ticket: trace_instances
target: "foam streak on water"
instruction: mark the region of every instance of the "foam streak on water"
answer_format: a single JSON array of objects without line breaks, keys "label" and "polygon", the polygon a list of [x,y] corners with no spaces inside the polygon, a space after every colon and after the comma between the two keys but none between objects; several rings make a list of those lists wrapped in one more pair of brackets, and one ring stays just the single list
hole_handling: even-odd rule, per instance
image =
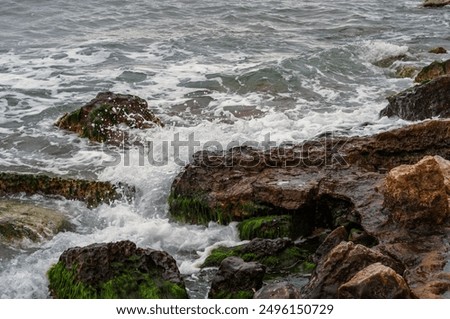
[{"label": "foam streak on water", "polygon": [[[175,256],[184,275],[195,275],[201,262],[212,248],[220,244],[231,245],[239,242],[235,225],[221,226],[213,222],[206,226],[180,225],[169,220],[167,198],[173,179],[183,168],[175,162],[173,149],[169,148],[167,164],[160,166],[150,165],[136,147],[118,157],[116,150],[78,138],[73,134],[58,130],[53,124],[57,118],[91,100],[98,92],[107,90],[138,95],[148,101],[151,109],[166,123],[166,127],[132,133],[155,144],[155,157],[161,158],[164,140],[169,143],[177,136],[185,141],[192,133],[201,145],[213,140],[223,146],[250,141],[262,142],[266,136],[278,144],[286,141],[299,142],[329,131],[344,135],[366,135],[403,125],[404,121],[377,117],[378,113],[386,105],[385,96],[413,85],[411,79],[395,79],[391,70],[378,68],[372,63],[391,55],[406,54],[414,63],[424,65],[436,58],[426,52],[430,47],[443,46],[450,50],[448,31],[450,16],[449,9],[425,10],[419,6],[420,1],[359,1],[357,6],[348,1],[212,1],[139,0],[126,2],[111,0],[83,0],[75,2],[59,0],[3,0],[0,15],[0,160],[1,171],[44,173],[52,175],[126,182],[137,188],[136,199],[131,203],[118,203],[89,210],[83,203],[37,197],[25,199],[61,210],[77,228],[75,232],[60,233],[48,242],[24,243],[18,247],[0,245],[0,298],[47,298],[48,293],[45,273],[65,249],[75,246],[129,239],[141,246],[166,250]],[[182,149],[181,160],[189,162],[189,153]],[[119,157],[120,163],[111,165]]]}]

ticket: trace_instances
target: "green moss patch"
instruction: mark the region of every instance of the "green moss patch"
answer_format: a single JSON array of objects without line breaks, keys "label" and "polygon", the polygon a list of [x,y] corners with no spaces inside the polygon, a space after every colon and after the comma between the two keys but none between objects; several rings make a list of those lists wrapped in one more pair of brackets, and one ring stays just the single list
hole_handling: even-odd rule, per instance
[{"label": "green moss patch", "polygon": [[272,239],[279,238],[288,237],[292,238],[293,233],[292,230],[292,217],[288,215],[278,216],[271,215],[273,216],[257,217],[248,219],[238,224],[239,235],[242,240],[250,240],[256,238],[261,238]]},{"label": "green moss patch", "polygon": [[60,261],[57,264],[53,265],[47,273],[49,281],[49,288],[53,296],[64,299],[123,299],[127,298],[138,299],[179,299],[188,297],[185,289],[179,285],[162,279],[160,275],[151,272],[144,273],[133,267],[125,267],[125,265],[118,263],[113,267],[117,269],[117,275],[107,281],[94,286],[85,284],[77,280],[76,269],[67,269]]}]

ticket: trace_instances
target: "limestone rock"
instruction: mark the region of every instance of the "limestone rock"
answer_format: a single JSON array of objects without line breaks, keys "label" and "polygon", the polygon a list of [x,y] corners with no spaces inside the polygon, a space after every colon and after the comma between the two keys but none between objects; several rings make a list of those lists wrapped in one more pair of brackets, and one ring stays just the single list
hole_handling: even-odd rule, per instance
[{"label": "limestone rock", "polygon": [[338,298],[338,288],[347,282],[356,274],[361,270],[374,263],[380,262],[384,265],[392,268],[401,273],[403,272],[403,267],[389,257],[364,246],[350,242],[342,242],[328,253],[319,263],[308,285],[303,288],[303,298]]},{"label": "limestone rock", "polygon": [[439,164],[434,157],[427,156],[415,165],[402,165],[391,170],[387,175],[386,179],[384,196],[385,198],[384,205],[390,212],[392,219],[401,226],[411,229],[434,228],[438,225],[442,225],[449,215],[449,207],[443,174]]},{"label": "limestone rock", "polygon": [[300,290],[293,285],[287,282],[279,282],[281,283],[270,284],[263,287],[255,293],[253,299],[300,299],[301,295]]},{"label": "limestone rock", "polygon": [[72,227],[66,217],[60,212],[33,204],[12,200],[0,200],[0,242],[7,243],[16,244],[21,242],[26,239],[34,242],[51,238],[59,232],[71,229]]},{"label": "limestone rock", "polygon": [[443,62],[437,61],[432,62],[431,64],[423,68],[418,74],[415,79],[416,80],[414,81],[419,83],[432,80],[440,76],[446,75],[450,74],[450,60],[448,60]]},{"label": "limestone rock", "polygon": [[110,92],[101,92],[92,100],[78,110],[66,114],[54,124],[60,128],[75,132],[81,137],[85,137],[97,142],[104,142],[117,145],[127,143],[127,133],[119,126],[124,125],[129,128],[144,129],[156,126],[163,126],[162,121],[149,110],[147,102],[143,99],[139,97],[131,95],[117,94]]},{"label": "limestone rock", "polygon": [[389,105],[380,112],[380,116],[386,116],[390,117],[397,116],[403,119],[411,121],[422,120],[437,117],[445,118],[450,116],[450,75],[446,75],[444,76],[440,76],[428,82],[418,85],[392,96],[388,97]]},{"label": "limestone rock", "polygon": [[411,298],[411,292],[405,280],[391,268],[379,263],[375,263],[365,268],[360,271],[347,282],[339,287],[338,292],[338,298],[355,299],[407,299]]},{"label": "limestone rock", "polygon": [[262,281],[265,274],[265,266],[256,262],[245,262],[241,258],[235,257],[229,257],[221,262],[219,269],[212,282],[211,289],[208,296],[213,299],[241,299],[252,298],[255,292],[262,287]]},{"label": "limestone rock", "polygon": [[187,293],[175,260],[166,252],[154,250],[149,248],[139,248],[133,243],[128,240],[114,243],[94,244],[84,247],[77,247],[66,250],[60,257],[58,263],[52,266],[48,273],[49,281],[49,289],[53,298],[68,298],[83,299],[90,298],[94,299],[99,298],[113,299],[120,298],[140,298],[151,299],[174,298],[187,298]]}]

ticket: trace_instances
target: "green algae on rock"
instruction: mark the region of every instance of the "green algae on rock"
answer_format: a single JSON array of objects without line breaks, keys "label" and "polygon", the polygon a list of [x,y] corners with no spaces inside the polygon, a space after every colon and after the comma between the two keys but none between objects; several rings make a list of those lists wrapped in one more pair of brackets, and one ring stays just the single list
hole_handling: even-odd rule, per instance
[{"label": "green algae on rock", "polygon": [[416,76],[414,81],[418,83],[423,83],[434,79],[440,76],[450,74],[450,60],[447,60],[442,62],[438,61],[434,61],[429,65],[424,67]]},{"label": "green algae on rock", "polygon": [[119,145],[127,142],[126,135],[126,131],[121,130],[119,126],[123,125],[133,129],[144,129],[156,126],[163,126],[163,123],[149,110],[147,102],[141,98],[133,95],[117,94],[110,92],[101,92],[91,101],[77,110],[71,113],[67,113],[54,124],[60,128],[76,132],[80,137],[84,137],[96,142],[102,142]]},{"label": "green algae on rock", "polygon": [[239,236],[241,240],[250,240],[256,238],[262,238],[271,239],[287,237],[293,239],[295,239],[293,235],[293,231],[292,216],[288,215],[276,216],[275,214],[270,216],[258,217],[247,219],[238,224]]},{"label": "green algae on rock", "polygon": [[122,184],[114,185],[108,182],[104,182],[72,179],[65,179],[58,177],[52,177],[44,175],[34,174],[24,174],[0,172],[0,196],[11,195],[20,193],[24,193],[28,195],[38,194],[54,196],[61,196],[67,199],[84,201],[90,207],[95,207],[102,203],[110,203],[123,197],[130,198],[134,192],[133,188]]},{"label": "green algae on rock", "polygon": [[121,299],[125,298],[140,299],[179,299],[188,297],[184,284],[174,259],[165,252],[149,249],[137,248],[135,244],[129,241],[104,244],[95,244],[84,247],[77,247],[66,250],[60,257],[59,261],[49,269],[48,274],[50,294],[55,298],[86,299]]}]

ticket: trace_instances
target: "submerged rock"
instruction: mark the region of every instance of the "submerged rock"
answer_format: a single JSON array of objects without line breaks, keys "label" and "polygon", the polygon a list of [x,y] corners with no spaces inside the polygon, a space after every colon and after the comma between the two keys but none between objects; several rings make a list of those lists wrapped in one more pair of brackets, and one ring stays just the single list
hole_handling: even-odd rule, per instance
[{"label": "submerged rock", "polygon": [[0,200],[0,242],[5,243],[13,244],[27,240],[35,242],[45,239],[49,239],[61,231],[70,230],[72,226],[64,215],[60,212],[33,204],[12,200]]},{"label": "submerged rock", "polygon": [[432,80],[436,78],[441,76],[450,74],[450,60],[448,60],[443,62],[435,61],[421,70],[415,78],[415,82],[421,83]]},{"label": "submerged rock", "polygon": [[380,112],[380,116],[386,116],[390,117],[397,116],[405,120],[414,121],[437,117],[445,118],[450,116],[450,75],[438,77],[430,81],[413,87],[392,96],[388,97],[389,105]]},{"label": "submerged rock", "polygon": [[365,268],[360,271],[347,282],[339,287],[338,292],[338,298],[343,299],[407,299],[411,298],[411,292],[403,277],[398,274],[391,268],[379,263],[375,263]]},{"label": "submerged rock", "polygon": [[75,132],[81,137],[85,137],[93,141],[114,144],[122,144],[127,142],[126,133],[120,126],[124,124],[127,128],[136,129],[144,129],[156,126],[163,126],[162,121],[149,110],[147,102],[143,99],[139,97],[131,95],[117,94],[110,92],[101,92],[92,100],[78,110],[71,113],[67,113],[54,124],[60,128]]},{"label": "submerged rock", "polygon": [[398,54],[400,55],[390,56],[374,62],[373,64],[376,66],[384,68],[387,68],[394,64],[397,61],[406,61],[408,58],[409,57],[405,54]]},{"label": "submerged rock", "polygon": [[246,262],[240,258],[236,257],[228,257],[222,261],[218,271],[213,279],[210,291],[207,297],[214,299],[248,299],[253,297],[254,293],[262,287],[263,282],[263,278],[265,274],[265,266],[257,262]]},{"label": "submerged rock", "polygon": [[52,177],[44,175],[39,175],[11,173],[0,173],[0,196],[11,195],[20,193],[24,193],[28,195],[38,194],[54,196],[61,196],[68,199],[80,200],[86,202],[89,207],[93,207],[105,202],[109,203],[124,196],[130,197],[134,190],[126,185],[114,185],[108,182],[104,182],[70,179],[65,179],[57,177]]},{"label": "submerged rock", "polygon": [[135,244],[129,241],[122,241],[117,243],[94,244],[84,247],[77,247],[66,250],[60,257],[58,263],[52,266],[48,272],[50,294],[55,298],[87,299],[104,298],[109,299],[126,298],[139,299],[188,298],[184,283],[174,259],[168,253],[151,249],[138,248]]}]

